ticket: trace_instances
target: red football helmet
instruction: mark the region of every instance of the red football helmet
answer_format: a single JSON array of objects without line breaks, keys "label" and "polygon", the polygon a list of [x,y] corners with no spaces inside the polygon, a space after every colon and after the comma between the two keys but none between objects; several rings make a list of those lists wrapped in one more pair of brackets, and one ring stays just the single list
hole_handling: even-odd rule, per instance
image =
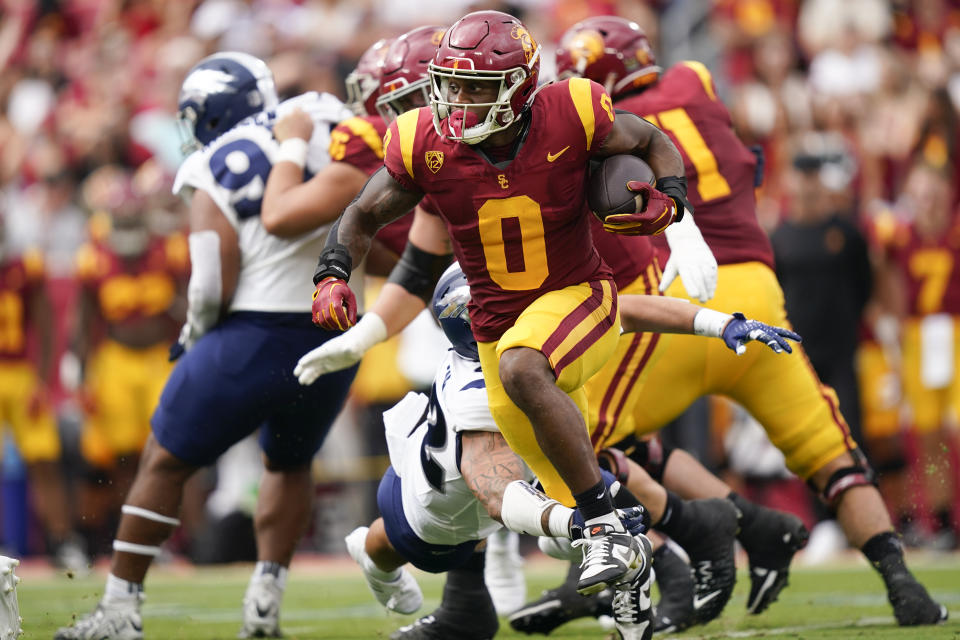
[{"label": "red football helmet", "polygon": [[379,87],[380,65],[393,39],[381,39],[369,47],[360,58],[355,69],[346,77],[345,82],[347,95],[346,106],[359,116],[376,114],[375,104]]},{"label": "red football helmet", "polygon": [[[428,67],[432,86],[432,106],[435,126],[439,134],[469,144],[476,144],[514,122],[529,105],[535,92],[540,65],[540,47],[526,28],[518,19],[508,14],[496,11],[478,11],[464,16],[447,30],[433,60]],[[475,103],[467,106],[447,100],[447,87],[451,79],[490,81],[499,81],[498,100],[487,103]],[[489,108],[482,122],[469,110]],[[441,127],[442,120],[447,120],[446,132]]]},{"label": "red football helmet", "polygon": [[[428,63],[432,61],[444,34],[444,26],[423,26],[410,31],[396,39],[389,47],[380,66],[380,83],[379,96],[376,101],[376,109],[388,124],[398,116],[410,108],[429,105],[429,90]],[[416,100],[412,94],[418,91],[422,94],[422,100]]]},{"label": "red football helmet", "polygon": [[557,73],[560,78],[575,76],[585,77],[603,85],[613,98],[656,81],[662,69],[656,65],[655,57],[646,34],[636,23],[616,16],[595,16],[579,22],[566,31],[556,52]]}]

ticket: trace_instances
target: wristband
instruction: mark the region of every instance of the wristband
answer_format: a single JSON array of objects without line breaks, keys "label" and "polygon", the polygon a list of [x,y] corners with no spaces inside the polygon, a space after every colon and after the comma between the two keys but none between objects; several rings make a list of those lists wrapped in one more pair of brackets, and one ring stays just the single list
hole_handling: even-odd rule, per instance
[{"label": "wristband", "polygon": [[[327,277],[333,277],[348,281],[352,272],[352,257],[348,249],[343,245],[336,242],[325,247],[321,253],[316,270],[313,277],[313,281],[315,285]],[[337,229],[332,229],[330,233],[335,233]]]},{"label": "wristband", "polygon": [[364,353],[377,344],[387,339],[387,328],[382,318],[376,313],[371,311],[364,314],[358,323],[350,331],[357,341],[357,345]]},{"label": "wristband", "polygon": [[673,199],[676,207],[676,214],[674,222],[678,222],[682,220],[685,212],[693,212],[693,207],[686,198],[687,190],[687,181],[685,176],[667,176],[657,179],[655,188]]},{"label": "wristband", "polygon": [[308,152],[308,142],[301,138],[294,137],[285,140],[280,144],[275,163],[286,161],[291,162],[296,165],[302,170],[305,166]]},{"label": "wristband", "polygon": [[696,335],[720,338],[729,321],[734,318],[732,315],[705,308],[701,308],[696,314],[694,318],[694,334]]}]

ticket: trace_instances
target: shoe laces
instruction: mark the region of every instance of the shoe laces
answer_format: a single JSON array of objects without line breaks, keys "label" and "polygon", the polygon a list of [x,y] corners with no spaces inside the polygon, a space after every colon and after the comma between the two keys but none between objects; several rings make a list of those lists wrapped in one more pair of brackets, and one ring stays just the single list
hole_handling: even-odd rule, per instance
[{"label": "shoe laces", "polygon": [[611,536],[607,535],[593,538],[582,538],[572,541],[572,547],[583,547],[584,558],[580,566],[585,567],[595,563],[602,563],[606,561],[607,557],[610,553]]},{"label": "shoe laces", "polygon": [[633,597],[633,589],[618,589],[613,600],[612,607],[615,615],[615,619],[619,622],[634,622],[639,612],[637,599]]}]

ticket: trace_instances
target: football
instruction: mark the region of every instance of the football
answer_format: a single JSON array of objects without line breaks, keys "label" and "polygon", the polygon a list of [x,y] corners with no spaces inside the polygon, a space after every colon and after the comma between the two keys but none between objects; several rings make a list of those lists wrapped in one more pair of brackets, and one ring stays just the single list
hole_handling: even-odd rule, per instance
[{"label": "football", "polygon": [[636,213],[636,198],[638,194],[627,189],[626,184],[631,181],[647,182],[654,186],[657,178],[650,166],[641,158],[628,154],[609,156],[599,164],[592,172],[589,179],[587,191],[588,204],[592,212],[603,222],[609,214]]}]

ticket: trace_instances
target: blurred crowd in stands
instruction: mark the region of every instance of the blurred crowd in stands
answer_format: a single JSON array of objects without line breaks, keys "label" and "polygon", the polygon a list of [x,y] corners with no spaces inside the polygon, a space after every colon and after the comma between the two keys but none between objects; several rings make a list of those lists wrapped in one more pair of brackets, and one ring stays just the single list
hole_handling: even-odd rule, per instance
[{"label": "blurred crowd in stands", "polygon": [[[820,377],[838,391],[840,406],[878,471],[881,489],[908,544],[946,549],[957,547],[960,389],[960,227],[956,219],[960,96],[960,2],[951,0],[526,0],[483,2],[458,0],[0,0],[0,338],[0,422],[5,423],[0,546],[16,554],[49,553],[66,568],[83,566],[83,555],[104,552],[149,426],[149,417],[170,366],[165,355],[183,320],[189,266],[183,204],[169,194],[182,153],[174,115],[182,75],[201,57],[218,50],[243,50],[268,60],[282,98],[315,89],[344,97],[343,79],[370,43],[425,23],[450,23],[475,8],[496,8],[520,16],[545,47],[542,77],[551,78],[555,41],[566,28],[589,15],[615,13],[636,20],[649,34],[663,68],[686,58],[705,62],[743,140],[764,150],[764,182],[757,191],[759,220],[772,236],[789,314]],[[343,509],[374,509],[372,491],[386,464],[379,413],[434,374],[419,345],[433,342],[427,326],[371,351],[356,382],[352,401],[316,466],[319,522],[339,520]],[[786,475],[782,461],[740,409],[711,400],[664,434],[725,473],[747,494],[815,520],[812,496]],[[242,447],[195,480],[174,549],[206,562],[244,557],[253,541],[234,534],[227,543],[216,533],[247,519],[256,491],[258,456]],[[339,537],[320,525],[304,548],[337,550]]]}]

